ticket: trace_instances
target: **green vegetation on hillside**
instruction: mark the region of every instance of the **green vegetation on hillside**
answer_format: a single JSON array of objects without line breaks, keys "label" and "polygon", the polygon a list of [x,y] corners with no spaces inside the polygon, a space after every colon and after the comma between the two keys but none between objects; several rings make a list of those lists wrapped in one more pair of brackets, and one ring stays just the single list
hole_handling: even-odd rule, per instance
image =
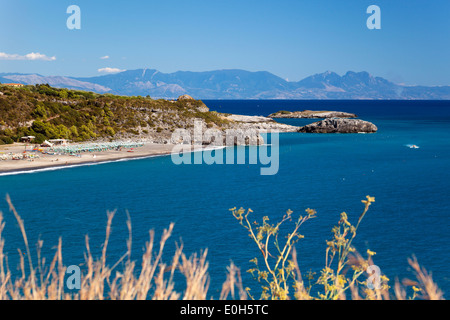
[{"label": "green vegetation on hillside", "polygon": [[178,101],[154,100],[149,97],[136,97],[118,96],[110,94],[100,94],[78,90],[60,89],[41,84],[33,86],[16,87],[0,86],[0,115],[0,144],[18,142],[22,136],[35,136],[35,142],[40,143],[47,139],[57,139],[61,138],[77,141],[130,137],[158,132],[171,132],[177,128],[183,128],[191,126],[195,118],[204,120],[208,125],[221,127],[226,122],[216,112],[201,112],[197,109],[205,105],[199,100],[186,100]]}]

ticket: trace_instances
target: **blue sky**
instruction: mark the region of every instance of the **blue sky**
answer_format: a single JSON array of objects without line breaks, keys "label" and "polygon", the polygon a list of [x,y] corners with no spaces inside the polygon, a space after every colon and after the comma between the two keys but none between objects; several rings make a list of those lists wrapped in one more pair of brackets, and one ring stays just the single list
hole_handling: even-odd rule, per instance
[{"label": "blue sky", "polygon": [[[165,72],[174,72],[179,70],[202,71],[221,69],[243,69],[253,71],[268,71],[292,81],[298,81],[307,76],[329,70],[342,74],[348,71],[367,71],[374,75],[384,77],[397,83],[431,85],[450,85],[450,0],[369,0],[271,0],[224,0],[166,0],[162,1],[120,0],[111,1],[97,0],[13,0],[0,0],[0,72],[39,73],[45,75],[96,76],[115,69],[124,70],[152,68]],[[381,8],[381,30],[370,30],[366,27],[367,7],[374,4]],[[77,4],[81,10],[81,30],[69,30],[66,25],[68,5]]]}]

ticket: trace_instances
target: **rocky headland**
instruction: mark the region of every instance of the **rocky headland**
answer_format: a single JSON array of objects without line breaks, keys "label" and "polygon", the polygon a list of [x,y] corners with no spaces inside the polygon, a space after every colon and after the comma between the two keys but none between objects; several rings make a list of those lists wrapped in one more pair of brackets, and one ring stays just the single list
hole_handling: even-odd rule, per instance
[{"label": "rocky headland", "polygon": [[358,119],[352,119],[330,118],[332,119],[327,119],[310,124],[299,128],[297,132],[310,133],[374,133],[378,131],[377,127],[373,123],[366,121]]},{"label": "rocky headland", "polygon": [[356,114],[344,112],[336,111],[317,111],[305,110],[303,111],[292,111],[294,112],[286,111],[278,111],[268,116],[271,118],[356,118],[357,116]]},{"label": "rocky headland", "polygon": [[[273,118],[314,118],[345,119],[357,116],[353,114],[336,111],[312,111],[308,110],[292,112],[280,111],[267,117],[220,113],[209,109],[202,101],[185,94],[174,100],[153,99],[149,96],[139,96],[127,97],[74,90],[53,88],[48,85],[24,86],[18,88],[0,85],[1,92],[0,99],[0,144],[9,144],[33,137],[33,144],[42,145],[46,140],[61,139],[75,143],[114,141],[143,141],[156,144],[173,144],[186,143],[188,139],[173,138],[174,132],[181,130],[194,136],[194,129],[200,126],[202,132],[214,133],[220,141],[219,135],[226,136],[229,131],[234,131],[237,140],[227,141],[226,145],[233,144],[247,145],[264,143],[261,134],[269,132],[325,132],[330,133],[375,132],[377,127],[358,120],[347,122],[332,120],[301,127],[277,122]],[[209,144],[213,142],[208,135],[203,142],[190,139],[191,143]]]},{"label": "rocky headland", "polygon": [[230,125],[233,129],[255,129],[261,132],[269,132],[267,131],[276,132],[297,132],[299,127],[285,124],[279,123],[268,117],[258,116],[254,116],[238,115],[232,114],[230,115],[226,115],[225,119],[229,121]]}]

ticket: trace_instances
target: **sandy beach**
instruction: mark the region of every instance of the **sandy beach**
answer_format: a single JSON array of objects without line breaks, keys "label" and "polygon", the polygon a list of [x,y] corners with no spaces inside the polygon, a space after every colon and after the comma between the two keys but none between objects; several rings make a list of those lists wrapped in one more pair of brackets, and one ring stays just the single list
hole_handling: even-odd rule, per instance
[{"label": "sandy beach", "polygon": [[95,152],[84,152],[80,154],[82,156],[73,156],[66,154],[58,154],[52,155],[39,152],[30,152],[33,148],[31,144],[26,145],[22,143],[15,143],[12,145],[0,145],[0,156],[11,153],[16,154],[23,154],[26,149],[28,154],[36,154],[39,158],[16,160],[0,160],[0,173],[34,170],[52,167],[59,167],[89,163],[98,163],[123,159],[130,158],[140,158],[145,157],[171,154],[174,145],[166,144],[146,143],[142,146],[130,149],[122,148],[122,150],[111,150]]}]

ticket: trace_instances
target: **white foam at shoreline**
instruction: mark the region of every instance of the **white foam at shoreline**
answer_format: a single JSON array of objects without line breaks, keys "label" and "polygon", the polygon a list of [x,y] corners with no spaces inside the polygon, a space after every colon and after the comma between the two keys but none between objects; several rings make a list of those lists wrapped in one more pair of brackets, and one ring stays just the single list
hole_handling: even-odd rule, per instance
[{"label": "white foam at shoreline", "polygon": [[[129,157],[101,161],[95,162],[87,162],[75,164],[55,166],[39,168],[32,169],[18,170],[11,171],[0,173],[0,177],[5,176],[17,175],[22,174],[28,174],[60,170],[65,169],[69,169],[78,167],[99,165],[103,164],[128,161],[145,159],[150,158],[156,157],[169,156],[172,154],[179,154],[171,152],[173,153],[150,155],[145,156]],[[190,153],[218,150],[228,148],[231,146],[215,146],[213,147],[206,147],[199,150],[193,150],[187,152]],[[271,146],[271,144],[262,144],[254,147]],[[242,147],[248,147],[247,145]]]},{"label": "white foam at shoreline", "polygon": [[170,155],[168,154],[160,154],[156,155],[152,155],[137,157],[122,158],[118,159],[109,160],[94,162],[88,162],[76,164],[47,167],[27,170],[10,171],[8,172],[0,173],[0,177],[2,176],[6,176],[22,174],[29,174],[49,171],[53,171],[65,169],[69,169],[78,167],[87,166],[91,166],[104,164],[118,162],[137,160],[156,157]]},{"label": "white foam at shoreline", "polygon": [[[11,171],[0,173],[0,177],[5,176],[24,174],[28,174],[66,169],[76,168],[77,167],[98,165],[117,162],[122,162],[127,161],[138,160],[156,157],[169,156],[172,154],[168,153],[166,154],[156,154],[144,156],[130,157],[94,162],[87,162],[76,164],[55,166],[24,170]],[[223,149],[223,146],[205,148],[201,150],[193,150],[189,152],[208,151],[218,149]]]}]

